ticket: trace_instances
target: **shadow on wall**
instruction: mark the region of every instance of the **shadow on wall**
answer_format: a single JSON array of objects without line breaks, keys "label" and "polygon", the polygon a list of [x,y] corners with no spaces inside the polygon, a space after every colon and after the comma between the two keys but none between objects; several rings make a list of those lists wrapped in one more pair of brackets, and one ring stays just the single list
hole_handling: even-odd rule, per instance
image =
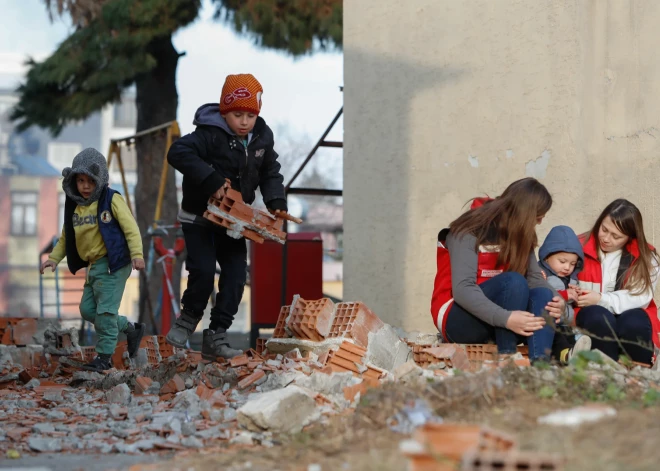
[{"label": "shadow on wall", "polygon": [[[409,159],[400,157],[409,153],[415,132],[411,124],[411,104],[417,95],[427,90],[459,81],[467,71],[459,68],[430,66],[347,48],[344,52],[345,69],[354,72],[345,74],[344,103],[344,229],[345,251],[344,264],[345,300],[362,300],[384,320],[396,326],[401,326],[406,307],[406,261],[411,251],[417,250],[419,237],[433,237],[432,234],[411,234],[406,226],[409,202],[407,196],[412,185]],[[387,273],[386,277],[378,276],[385,282],[375,287],[367,273]],[[368,140],[359,134],[357,123],[364,127],[364,122],[369,122],[370,132]],[[433,280],[417,279],[413,282],[428,284],[429,306]],[[365,87],[372,89],[364,94]],[[380,168],[388,170],[379,173]]]}]

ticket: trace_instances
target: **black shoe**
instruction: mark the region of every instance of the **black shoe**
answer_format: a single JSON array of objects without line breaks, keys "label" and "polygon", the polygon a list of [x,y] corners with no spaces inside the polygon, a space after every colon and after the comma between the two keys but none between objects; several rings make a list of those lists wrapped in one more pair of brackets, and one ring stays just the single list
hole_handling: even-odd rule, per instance
[{"label": "black shoe", "polygon": [[81,367],[82,369],[95,372],[102,373],[112,368],[111,361],[111,355],[101,354],[97,354],[97,357],[89,363]]},{"label": "black shoe", "polygon": [[176,321],[175,324],[166,335],[166,340],[169,344],[179,348],[186,348],[186,344],[189,338],[195,330],[203,315],[203,312],[199,313],[183,309],[180,316]]},{"label": "black shoe", "polygon": [[203,330],[202,358],[208,361],[214,361],[219,357],[226,359],[230,359],[243,353],[243,351],[231,348],[228,343],[226,331],[225,329],[219,329],[215,331],[209,329]]},{"label": "black shoe", "polygon": [[134,329],[132,331],[126,332],[127,342],[127,349],[130,358],[134,358],[138,351],[142,339],[146,330],[146,325],[142,323],[134,323],[133,325]]}]

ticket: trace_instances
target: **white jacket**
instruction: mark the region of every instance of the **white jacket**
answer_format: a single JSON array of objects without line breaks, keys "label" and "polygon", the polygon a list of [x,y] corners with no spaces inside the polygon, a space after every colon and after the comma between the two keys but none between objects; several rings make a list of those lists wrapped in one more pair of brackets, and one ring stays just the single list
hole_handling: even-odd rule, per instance
[{"label": "white jacket", "polygon": [[653,298],[660,270],[657,259],[653,256],[652,260],[653,268],[651,275],[651,287],[641,294],[631,294],[630,290],[624,289],[615,291],[616,279],[622,253],[622,250],[614,252],[605,253],[599,250],[599,257],[602,268],[601,298],[598,305],[606,308],[614,314],[620,314],[627,310],[640,308],[644,309],[647,308]]}]

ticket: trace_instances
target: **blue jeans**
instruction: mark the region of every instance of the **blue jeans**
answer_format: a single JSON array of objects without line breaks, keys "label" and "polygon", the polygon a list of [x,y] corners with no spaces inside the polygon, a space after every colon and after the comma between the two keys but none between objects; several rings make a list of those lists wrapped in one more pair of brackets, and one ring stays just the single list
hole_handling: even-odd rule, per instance
[{"label": "blue jeans", "polygon": [[633,309],[625,311],[619,315],[615,315],[602,306],[593,305],[581,309],[576,317],[576,325],[592,335],[592,348],[597,349],[617,361],[622,349],[616,340],[600,340],[603,338],[612,339],[616,336],[620,340],[624,352],[634,361],[651,365],[653,355],[652,332],[651,322],[646,312],[642,309]]},{"label": "blue jeans", "polygon": [[[537,288],[529,289],[526,278],[518,273],[514,272],[505,272],[479,285],[486,297],[499,306],[509,311],[527,311],[538,317],[544,315],[546,305],[553,299],[553,292],[548,288]],[[504,327],[496,327],[488,324],[474,316],[455,302],[448,313],[445,328],[445,333],[447,340],[453,343],[478,344],[496,342],[499,353],[515,353],[517,345],[525,340],[525,338]],[[530,360],[549,360],[555,331],[554,326],[549,323],[543,329],[534,332],[532,336],[526,338],[528,343]]]}]

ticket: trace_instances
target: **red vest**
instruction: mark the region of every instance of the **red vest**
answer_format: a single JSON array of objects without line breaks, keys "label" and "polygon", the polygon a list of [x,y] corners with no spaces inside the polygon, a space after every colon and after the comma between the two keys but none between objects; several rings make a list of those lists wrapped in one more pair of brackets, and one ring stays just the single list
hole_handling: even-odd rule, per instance
[{"label": "red vest", "polygon": [[[602,292],[602,269],[598,254],[598,245],[596,239],[589,234],[583,234],[579,237],[583,246],[585,258],[583,270],[577,275],[581,286],[587,289],[592,289],[598,292]],[[660,348],[660,321],[658,318],[658,310],[653,298],[648,307],[644,309],[650,319],[652,328],[652,339],[655,346]],[[639,257],[639,249],[637,239],[633,239],[626,245],[625,250],[629,252],[635,260]],[[576,307],[575,312],[576,320],[580,309]]]},{"label": "red vest", "polygon": [[[446,314],[453,303],[451,267],[449,252],[446,247],[446,238],[449,233],[449,229],[444,229],[438,234],[437,253],[437,272],[435,278],[431,306],[431,314],[435,325],[444,337],[445,333]],[[499,255],[499,251],[497,248],[488,250],[483,246],[479,248],[478,259],[478,268],[476,274],[476,283],[480,284],[501,273],[505,270],[501,267],[498,267],[497,263]],[[478,198],[473,201],[471,209],[481,206],[489,198]]]}]

